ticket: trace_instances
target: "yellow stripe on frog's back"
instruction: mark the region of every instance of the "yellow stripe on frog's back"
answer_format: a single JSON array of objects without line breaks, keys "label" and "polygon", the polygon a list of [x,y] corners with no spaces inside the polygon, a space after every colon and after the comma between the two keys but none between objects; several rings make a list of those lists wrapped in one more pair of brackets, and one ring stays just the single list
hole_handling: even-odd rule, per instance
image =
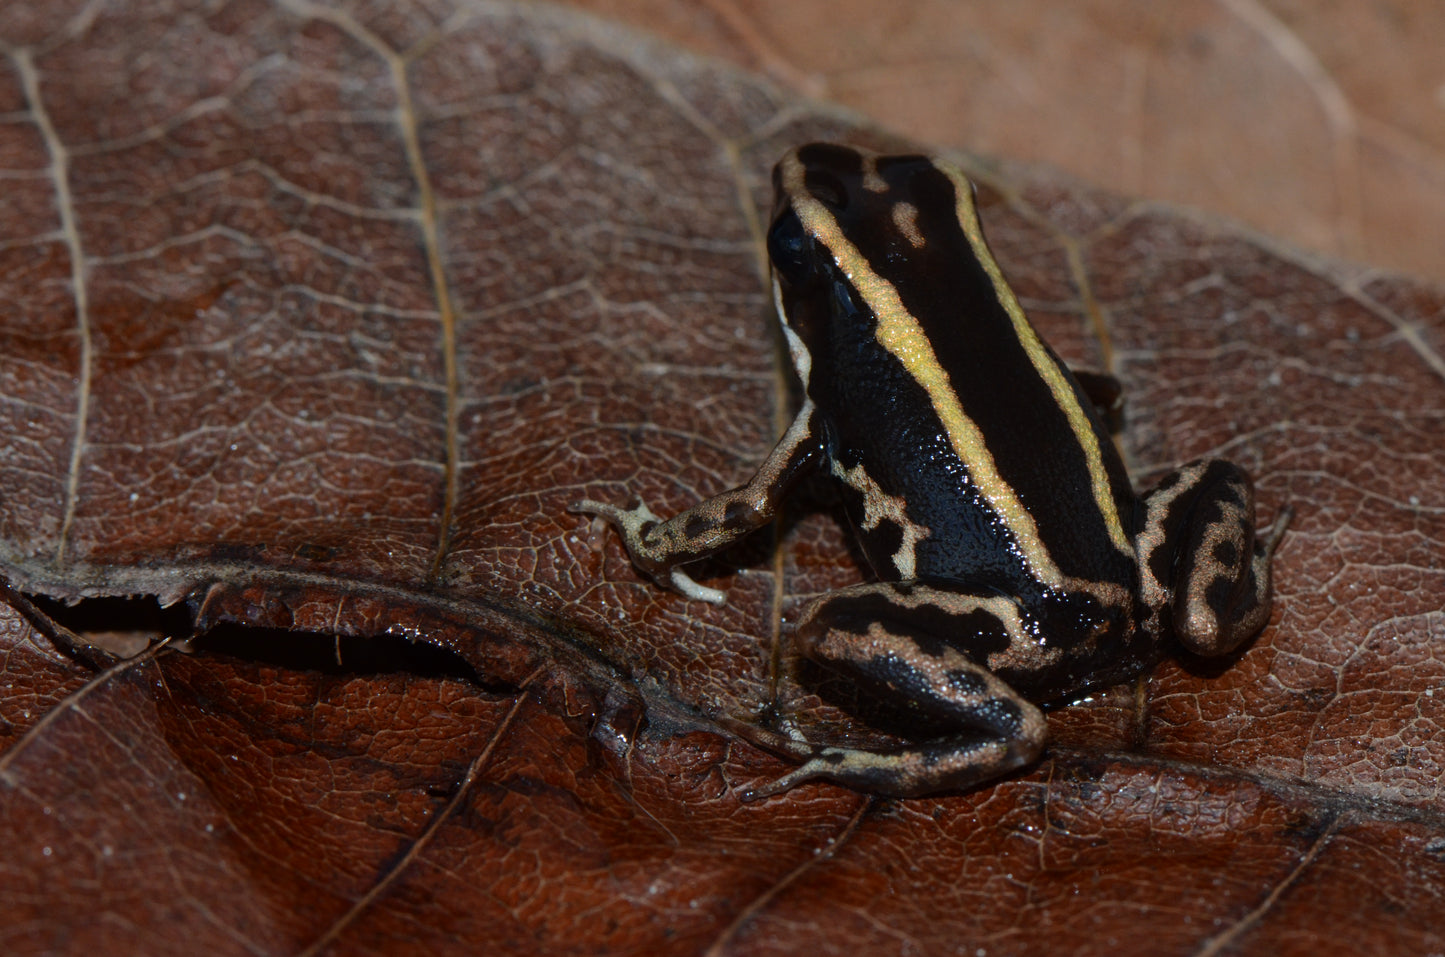
[{"label": "yellow stripe on frog's back", "polygon": [[984,238],[974,202],[972,185],[961,171],[949,164],[933,160],[934,167],[952,182],[956,198],[956,215],[973,251],[989,278],[998,300],[1011,320],[1016,336],[1040,377],[1046,382],[1056,404],[1064,414],[1087,463],[1093,497],[1107,528],[1111,541],[1120,552],[1130,557],[1134,555],[1133,545],[1125,530],[1114,499],[1097,434],[1060,366],[1049,353],[1026,317],[1015,295],[1005,280]]},{"label": "yellow stripe on frog's back", "polygon": [[[792,206],[807,231],[827,246],[837,263],[876,317],[876,340],[903,364],[909,375],[923,387],[945,431],[953,451],[966,466],[976,487],[1011,532],[1033,575],[1050,587],[1063,588],[1064,578],[1041,539],[1036,523],[1011,486],[1003,479],[976,423],[966,414],[946,371],[942,366],[920,324],[904,306],[896,289],[873,270],[864,255],[848,240],[838,222],[825,205],[811,196],[804,183],[804,166],[794,154],[784,160],[783,181],[792,199]],[[1111,497],[1108,504],[1114,523],[1118,522]]]}]

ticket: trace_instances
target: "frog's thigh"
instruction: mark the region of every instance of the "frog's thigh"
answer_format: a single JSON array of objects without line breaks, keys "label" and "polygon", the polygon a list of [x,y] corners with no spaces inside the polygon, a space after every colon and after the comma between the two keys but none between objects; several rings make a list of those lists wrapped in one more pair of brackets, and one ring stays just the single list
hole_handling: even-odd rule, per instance
[{"label": "frog's thigh", "polygon": [[966,586],[878,583],[849,588],[822,599],[807,612],[795,636],[803,653],[833,670],[855,678],[862,686],[929,716],[933,725],[949,729],[938,737],[888,751],[827,747],[814,749],[812,758],[778,784],[785,786],[810,777],[824,777],[862,789],[897,795],[914,795],[942,789],[969,787],[1035,760],[1044,743],[1047,723],[1040,711],[989,670],[973,662],[947,642],[982,633],[1022,641],[1020,609],[1012,599],[968,590]]}]

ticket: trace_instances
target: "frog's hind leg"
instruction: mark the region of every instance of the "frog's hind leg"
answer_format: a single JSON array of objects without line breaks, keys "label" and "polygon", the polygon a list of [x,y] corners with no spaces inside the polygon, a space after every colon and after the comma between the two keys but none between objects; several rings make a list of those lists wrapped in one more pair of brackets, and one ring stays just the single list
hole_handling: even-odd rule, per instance
[{"label": "frog's hind leg", "polygon": [[1149,608],[1169,608],[1174,634],[1189,652],[1206,656],[1226,655],[1262,629],[1271,615],[1271,560],[1290,522],[1293,509],[1282,508],[1272,528],[1261,538],[1256,537],[1253,484],[1242,468],[1225,460],[1200,460],[1166,477],[1143,499],[1147,511],[1144,534],[1139,538],[1139,557],[1142,576],[1141,591]]},{"label": "frog's hind leg", "polygon": [[965,788],[999,776],[1036,759],[1044,744],[1047,724],[1041,712],[988,669],[970,660],[939,634],[970,644],[976,635],[982,647],[1024,644],[1021,611],[1011,598],[967,588],[885,581],[836,591],[808,609],[794,637],[806,656],[889,700],[902,702],[945,731],[936,738],[883,750],[813,745],[790,737],[732,723],[733,728],[760,745],[802,760],[802,766],[744,797],[753,799],[779,793],[809,779],[824,778],[861,790],[897,796],[911,796],[944,789]]}]

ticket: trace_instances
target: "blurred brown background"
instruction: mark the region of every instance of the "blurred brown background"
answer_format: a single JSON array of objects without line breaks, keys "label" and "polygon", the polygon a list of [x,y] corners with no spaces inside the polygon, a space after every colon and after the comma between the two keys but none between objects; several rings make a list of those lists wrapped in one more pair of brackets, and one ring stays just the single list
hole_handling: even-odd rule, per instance
[{"label": "blurred brown background", "polygon": [[1127,195],[1191,206],[1243,221],[1272,236],[1343,259],[1445,281],[1445,0],[1168,0],[650,0],[573,0],[575,6],[645,29],[700,52],[767,74],[783,86],[850,107],[922,142],[1046,164]]}]

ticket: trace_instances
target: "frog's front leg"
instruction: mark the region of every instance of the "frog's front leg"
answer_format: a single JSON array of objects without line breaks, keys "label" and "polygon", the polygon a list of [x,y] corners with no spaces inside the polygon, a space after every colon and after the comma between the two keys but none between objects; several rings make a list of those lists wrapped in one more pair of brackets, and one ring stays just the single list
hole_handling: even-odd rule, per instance
[{"label": "frog's front leg", "polygon": [[[803,654],[882,697],[904,703],[950,731],[926,741],[887,750],[818,746],[734,721],[728,726],[761,746],[803,760],[803,765],[772,783],[743,796],[749,800],[781,792],[811,778],[824,778],[861,790],[897,796],[913,796],[943,789],[971,787],[1035,760],[1046,738],[1046,721],[1041,711],[981,664],[973,662],[952,643],[967,644],[971,635],[983,638],[978,647],[996,647],[1002,637],[1013,650],[1039,646],[1026,635],[1023,613],[1017,602],[998,593],[948,583],[884,582],[850,587],[828,595],[808,609],[794,636]],[[947,636],[936,633],[939,624],[949,628]]]},{"label": "frog's front leg", "polygon": [[1175,635],[1189,651],[1212,657],[1230,652],[1265,626],[1271,611],[1271,559],[1293,514],[1289,507],[1282,510],[1266,537],[1256,541],[1253,485],[1244,470],[1227,460],[1201,460],[1165,477],[1144,499],[1146,509],[1145,526],[1137,541],[1143,602],[1153,613],[1157,630],[1160,616],[1167,612]]},{"label": "frog's front leg", "polygon": [[669,519],[662,520],[643,503],[630,510],[588,499],[570,505],[570,511],[601,516],[618,529],[634,565],[660,584],[671,586],[688,597],[719,604],[725,601],[725,593],[698,584],[677,567],[716,554],[773,519],[780,503],[797,480],[823,463],[825,455],[822,432],[813,403],[807,400],[790,426],[753,478],[746,484],[713,497]]}]

